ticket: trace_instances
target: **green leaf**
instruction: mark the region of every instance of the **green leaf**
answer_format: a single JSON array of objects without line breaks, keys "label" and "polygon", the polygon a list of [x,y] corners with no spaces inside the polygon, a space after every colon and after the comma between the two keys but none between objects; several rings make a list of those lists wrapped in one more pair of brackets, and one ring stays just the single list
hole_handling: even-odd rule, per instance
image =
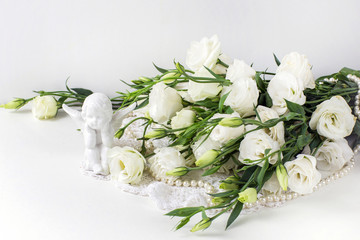
[{"label": "green leaf", "polygon": [[353,132],[353,133],[357,135],[359,138],[360,136],[360,121],[358,120],[357,119],[354,127]]},{"label": "green leaf", "polygon": [[267,107],[271,108],[273,104],[272,100],[269,94],[268,93],[268,92],[265,93],[266,105]]},{"label": "green leaf", "polygon": [[342,74],[345,76],[347,76],[349,74],[356,75],[354,76],[360,77],[360,72],[356,70],[351,69],[346,67],[345,67],[341,69],[340,72]]},{"label": "green leaf", "polygon": [[175,229],[176,230],[178,230],[184,226],[190,221],[190,217],[186,217],[182,219],[178,224]]},{"label": "green leaf", "polygon": [[186,217],[190,215],[192,215],[203,210],[203,207],[187,207],[183,208],[179,208],[174,210],[170,212],[165,214],[165,215],[169,216]]},{"label": "green leaf", "polygon": [[289,101],[285,99],[287,106],[287,108],[291,111],[289,112],[293,112],[301,114],[303,116],[305,116],[305,112],[304,108],[300,105],[296,103]]},{"label": "green leaf", "polygon": [[149,102],[149,98],[147,98],[147,99],[137,106],[135,109],[139,109],[146,106]]},{"label": "green leaf", "polygon": [[70,88],[78,94],[86,97],[94,93],[90,90],[82,88]]},{"label": "green leaf", "polygon": [[227,93],[220,98],[219,105],[218,110],[219,108],[219,113],[223,113],[224,105],[224,103],[226,99],[230,93],[229,91],[228,93]]},{"label": "green leaf", "polygon": [[214,197],[227,197],[235,195],[239,193],[239,190],[229,190],[231,191],[227,191],[213,194],[208,194]]},{"label": "green leaf", "polygon": [[243,206],[243,203],[239,202],[241,201],[238,201],[235,206],[230,215],[227,222],[225,230],[226,229],[227,229],[237,218],[240,214],[242,210]]},{"label": "green leaf", "polygon": [[300,135],[297,139],[296,146],[297,146],[299,150],[301,150],[307,145],[311,143],[312,139],[311,134],[306,134],[304,135]]},{"label": "green leaf", "polygon": [[207,176],[215,173],[221,168],[221,164],[220,166],[217,166],[209,169],[205,171],[202,175],[203,176]]},{"label": "green leaf", "polygon": [[154,67],[161,73],[165,73],[169,71],[165,69],[159,67],[153,63]]},{"label": "green leaf", "polygon": [[274,52],[273,54],[274,58],[277,65],[278,67],[281,63],[275,54]]},{"label": "green leaf", "polygon": [[261,189],[264,183],[263,178],[264,180],[264,176],[269,166],[269,162],[268,159],[266,159],[258,175],[257,174],[256,182],[257,182],[260,189]]},{"label": "green leaf", "polygon": [[311,152],[313,152],[313,150],[317,148],[323,141],[319,135],[317,134],[316,133],[313,139],[309,145]]},{"label": "green leaf", "polygon": [[258,167],[257,165],[255,166],[253,166],[245,170],[241,178],[241,181],[247,182]]},{"label": "green leaf", "polygon": [[266,87],[264,81],[261,79],[260,74],[261,73],[256,73],[255,78],[256,83],[259,90],[261,90],[261,92],[266,92]]}]

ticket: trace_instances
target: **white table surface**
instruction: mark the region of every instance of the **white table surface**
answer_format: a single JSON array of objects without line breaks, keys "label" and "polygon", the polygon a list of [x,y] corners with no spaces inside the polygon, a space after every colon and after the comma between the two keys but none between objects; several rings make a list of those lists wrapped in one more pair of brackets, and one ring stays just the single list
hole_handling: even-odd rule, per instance
[{"label": "white table surface", "polygon": [[266,209],[253,214],[239,217],[232,227],[224,231],[226,216],[220,218],[206,232],[190,233],[190,225],[176,232],[172,230],[178,220],[167,217],[147,198],[125,193],[118,189],[110,182],[96,180],[82,175],[79,170],[79,163],[82,156],[82,138],[71,119],[61,111],[55,120],[41,121],[33,118],[30,110],[23,110],[11,113],[0,108],[0,239],[9,240],[26,239],[30,240],[65,239],[174,239],[218,239],[222,238],[251,239],[359,239],[360,189],[360,164],[357,164],[350,174],[310,195],[288,202],[280,208]]}]

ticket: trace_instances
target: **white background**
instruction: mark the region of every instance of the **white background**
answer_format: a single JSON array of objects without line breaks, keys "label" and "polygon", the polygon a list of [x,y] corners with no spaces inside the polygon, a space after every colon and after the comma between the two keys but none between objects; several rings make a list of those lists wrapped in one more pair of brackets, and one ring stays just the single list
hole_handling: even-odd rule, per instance
[{"label": "white background", "polygon": [[[356,1],[194,1],[135,0],[129,1],[61,0],[0,0],[0,103],[6,102],[13,97],[32,97],[32,90],[63,90],[65,79],[70,76],[69,86],[89,88],[113,96],[116,91],[124,89],[120,79],[128,81],[141,76],[151,76],[156,74],[151,62],[163,67],[172,67],[173,58],[184,63],[187,48],[191,42],[217,33],[222,43],[222,51],[228,55],[252,63],[257,70],[274,69],[273,52],[280,57],[291,51],[297,51],[308,55],[315,77],[335,72],[344,66],[360,69],[360,48],[359,43],[360,3]],[[270,209],[239,219],[229,231],[223,232],[225,218],[220,219],[209,231],[191,235],[188,228],[176,233],[170,231],[177,221],[167,218],[147,199],[122,193],[106,182],[101,182],[79,175],[78,164],[82,154],[82,140],[71,121],[61,112],[58,119],[44,122],[33,119],[30,112],[26,110],[11,114],[0,108],[0,239],[158,239],[192,239],[230,237],[260,239],[337,239],[341,238],[356,239],[360,209],[359,166],[348,176],[312,195],[293,201],[278,209]]]}]

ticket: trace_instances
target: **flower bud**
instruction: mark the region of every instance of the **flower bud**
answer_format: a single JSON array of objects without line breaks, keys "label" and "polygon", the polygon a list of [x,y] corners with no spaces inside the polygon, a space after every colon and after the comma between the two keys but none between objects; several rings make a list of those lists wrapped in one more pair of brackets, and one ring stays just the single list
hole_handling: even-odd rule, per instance
[{"label": "flower bud", "polygon": [[216,158],[219,154],[220,152],[216,150],[212,149],[207,151],[195,162],[195,164],[196,166],[201,167],[211,164]]},{"label": "flower bud", "polygon": [[207,219],[204,219],[198,223],[189,231],[194,232],[201,230],[203,230],[207,228],[211,225],[211,220],[209,218],[205,218]]},{"label": "flower bud", "polygon": [[231,182],[237,180],[237,178],[233,176],[229,176],[231,177],[226,178],[224,183],[223,181],[219,186],[220,189],[227,190],[235,190],[239,188],[239,186],[235,183]]},{"label": "flower bud", "polygon": [[119,139],[123,136],[125,129],[121,128],[115,133],[114,137]]},{"label": "flower bud", "polygon": [[189,171],[190,170],[186,167],[178,167],[174,169],[167,172],[166,173],[167,176],[181,176],[186,175]]},{"label": "flower bud", "polygon": [[283,164],[276,166],[276,174],[278,181],[280,185],[284,191],[287,191],[288,181],[288,175],[286,170]]},{"label": "flower bud", "polygon": [[226,127],[235,127],[233,128],[241,126],[243,123],[242,119],[237,117],[233,117],[231,118],[226,118],[222,119],[219,123],[219,125]]},{"label": "flower bud", "polygon": [[139,80],[143,82],[143,83],[147,82],[152,81],[150,78],[144,77],[139,77]]},{"label": "flower bud", "polygon": [[179,77],[181,76],[181,74],[173,72],[170,72],[161,77],[161,80],[168,78],[171,78],[163,81],[165,83],[171,83]]},{"label": "flower bud", "polygon": [[231,199],[232,198],[224,197],[215,197],[212,199],[212,203],[216,205],[219,205],[224,203],[228,203]]},{"label": "flower bud", "polygon": [[17,98],[5,104],[0,105],[0,108],[11,109],[18,109],[25,105],[26,104],[26,100],[24,99]]},{"label": "flower bud", "polygon": [[257,192],[255,188],[247,188],[247,189],[239,193],[239,195],[238,200],[243,203],[253,203],[257,201]]},{"label": "flower bud", "polygon": [[164,129],[156,129],[152,131],[147,133],[144,137],[148,139],[156,138],[160,138],[166,136],[166,130]]},{"label": "flower bud", "polygon": [[49,119],[55,117],[57,113],[58,109],[57,102],[54,97],[50,96],[37,96],[33,101],[32,112],[34,116],[35,117],[39,119]]}]

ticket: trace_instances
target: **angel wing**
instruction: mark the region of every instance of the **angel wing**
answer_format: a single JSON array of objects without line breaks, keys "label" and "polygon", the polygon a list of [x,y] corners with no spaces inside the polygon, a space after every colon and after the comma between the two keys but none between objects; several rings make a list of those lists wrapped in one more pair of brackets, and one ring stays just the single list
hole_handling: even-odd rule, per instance
[{"label": "angel wing", "polygon": [[127,115],[135,109],[136,105],[136,103],[133,103],[133,104],[129,106],[126,108],[118,110],[115,114],[114,112],[112,119],[111,124],[114,130],[120,129],[122,122]]},{"label": "angel wing", "polygon": [[83,130],[85,125],[85,122],[81,115],[81,112],[74,109],[70,107],[65,104],[63,104],[62,107],[65,112],[74,120],[76,124],[79,129]]}]

